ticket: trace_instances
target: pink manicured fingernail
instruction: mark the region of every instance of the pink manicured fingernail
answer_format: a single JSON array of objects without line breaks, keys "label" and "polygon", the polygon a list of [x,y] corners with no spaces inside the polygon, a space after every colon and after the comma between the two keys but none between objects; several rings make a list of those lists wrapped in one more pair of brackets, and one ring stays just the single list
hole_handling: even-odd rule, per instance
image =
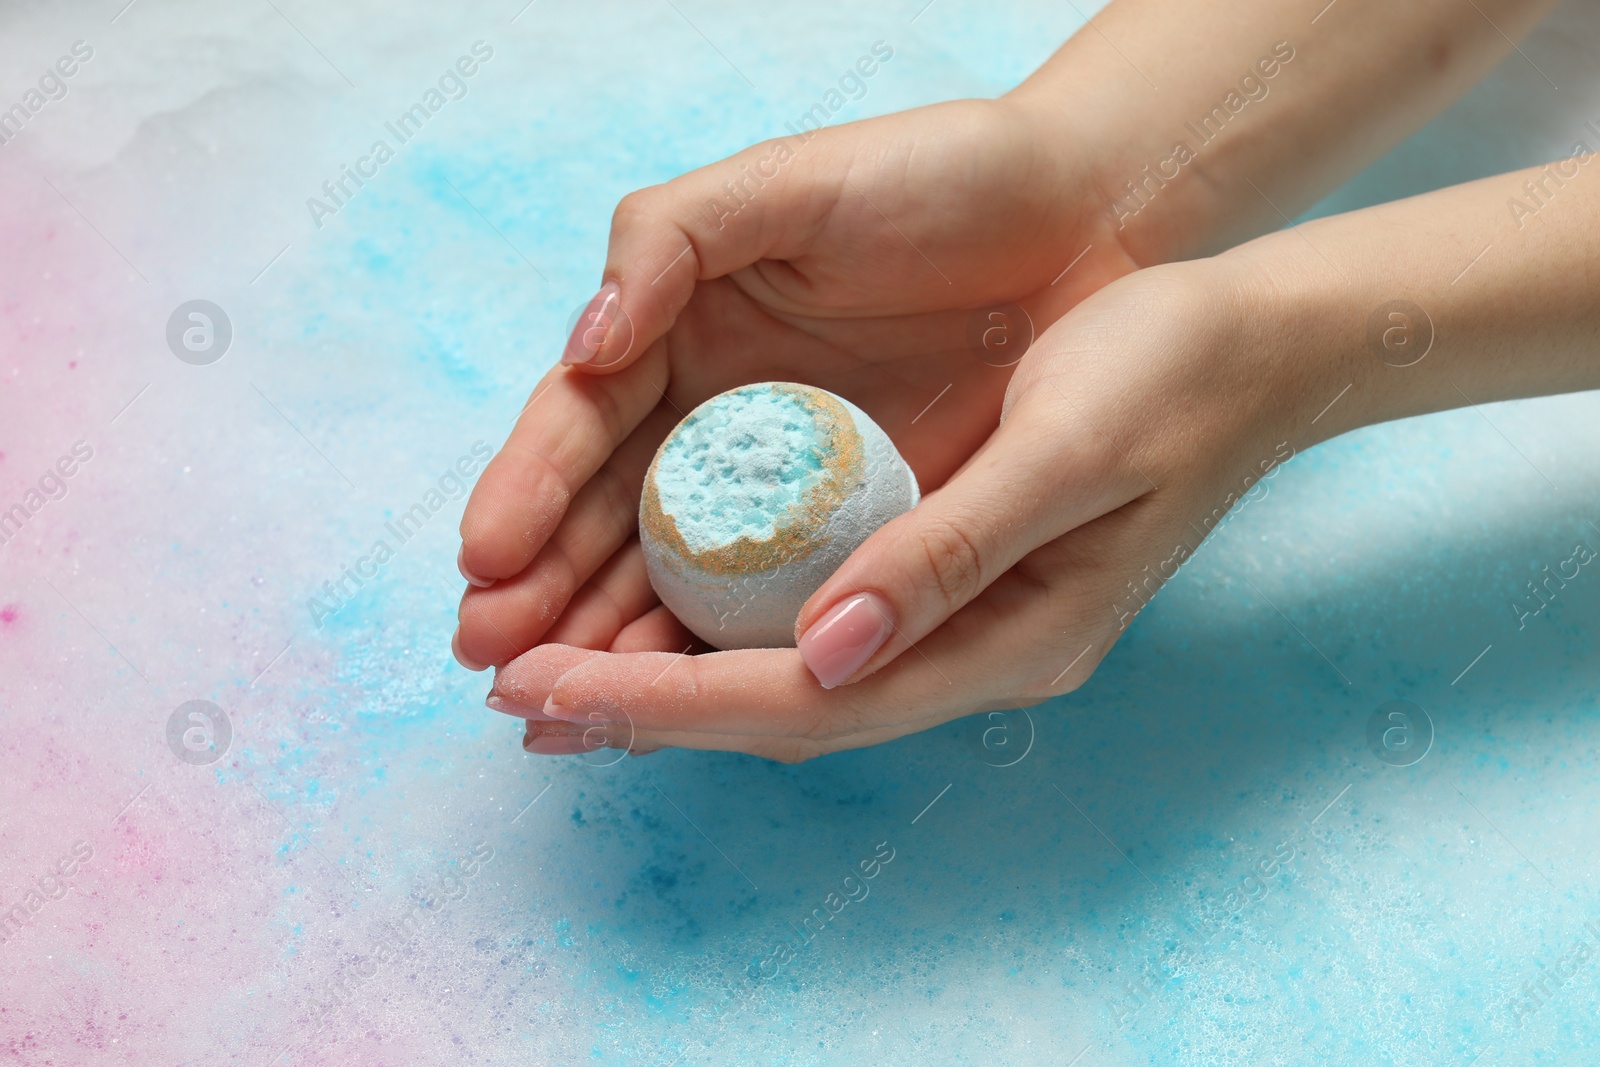
[{"label": "pink manicured fingernail", "polygon": [[592,743],[584,734],[542,734],[535,736],[525,736],[523,747],[528,753],[543,755],[569,755],[585,753],[604,746]]},{"label": "pink manicured fingernail", "polygon": [[552,697],[548,697],[541,710],[542,714],[550,719],[587,726],[605,726],[610,724],[606,722],[597,714],[586,714],[577,710],[557,704]]},{"label": "pink manicured fingernail", "polygon": [[488,707],[503,714],[531,721],[548,721],[541,711],[532,708],[514,699],[506,697],[492,690],[485,702]]},{"label": "pink manicured fingernail", "polygon": [[620,288],[615,281],[607,281],[599,290],[580,315],[562,355],[561,362],[568,365],[588,363],[598,354],[605,341],[610,324],[616,319],[620,303]]},{"label": "pink manicured fingernail", "polygon": [[573,733],[573,728],[563,723],[545,724],[530,720],[526,729],[523,744],[524,749],[531,753],[545,755],[569,755],[596,751],[602,748],[616,747],[611,739],[599,728],[593,727]]},{"label": "pink manicured fingernail", "polygon": [[457,560],[458,570],[462,576],[470,585],[481,588],[485,588],[494,584],[493,580],[478,577],[470,571],[466,565],[464,557],[464,544],[458,551],[458,556]]},{"label": "pink manicured fingernail", "polygon": [[548,717],[543,713],[541,704],[537,702],[536,692],[542,691],[542,686],[531,692],[519,683],[519,676],[514,663],[509,666],[496,669],[491,689],[486,699],[486,704],[495,710],[528,720],[548,721]]},{"label": "pink manicured fingernail", "polygon": [[804,662],[824,688],[831,689],[842,683],[864,665],[883,644],[894,630],[890,606],[881,596],[864,592],[852,596],[839,603],[809,628],[798,642],[798,649]]}]

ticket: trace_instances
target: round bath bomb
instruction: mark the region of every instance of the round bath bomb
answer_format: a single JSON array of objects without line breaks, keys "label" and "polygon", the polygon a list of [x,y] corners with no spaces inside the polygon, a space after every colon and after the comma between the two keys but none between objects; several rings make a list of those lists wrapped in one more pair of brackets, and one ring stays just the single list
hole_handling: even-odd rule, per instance
[{"label": "round bath bomb", "polygon": [[795,621],[803,604],[854,550],[883,524],[913,507],[920,497],[915,477],[886,434],[858,407],[826,390],[792,383],[768,382],[731,389],[697,406],[662,443],[644,479],[639,525],[650,581],[664,604],[697,636],[719,649],[793,646]]}]

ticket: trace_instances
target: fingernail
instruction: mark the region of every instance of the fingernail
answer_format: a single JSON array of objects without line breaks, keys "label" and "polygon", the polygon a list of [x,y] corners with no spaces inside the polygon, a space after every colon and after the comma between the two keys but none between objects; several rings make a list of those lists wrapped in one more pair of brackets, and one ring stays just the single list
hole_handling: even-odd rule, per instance
[{"label": "fingernail", "polygon": [[839,603],[808,629],[798,642],[798,649],[804,662],[824,688],[831,689],[842,683],[864,665],[888,638],[894,629],[890,607],[884,599],[876,594],[863,592],[852,596]]},{"label": "fingernail", "polygon": [[527,720],[544,719],[542,712],[527,705],[513,699],[509,699],[497,692],[491,691],[485,702],[488,707],[503,714]]},{"label": "fingernail", "polygon": [[451,645],[453,655],[459,664],[470,671],[478,672],[487,669],[487,665],[478,663],[468,658],[462,650],[459,627],[453,635]]},{"label": "fingernail", "polygon": [[522,747],[530,753],[544,755],[567,755],[585,753],[612,746],[611,742],[601,730],[592,728],[575,733],[569,732],[567,725],[547,726],[530,721],[525,733]]},{"label": "fingernail", "polygon": [[478,577],[469,570],[464,559],[464,544],[458,551],[457,563],[460,574],[470,585],[481,588],[485,588],[494,584],[493,580]]},{"label": "fingernail", "polygon": [[614,280],[604,283],[582,312],[568,340],[561,359],[562,364],[573,365],[587,363],[597,355],[604,343],[611,322],[615,320],[620,302],[620,288]]},{"label": "fingernail", "polygon": [[591,742],[586,733],[581,734],[543,734],[532,736],[525,736],[523,746],[526,751],[532,754],[557,756],[579,754],[592,751],[605,745]]},{"label": "fingernail", "polygon": [[606,726],[611,724],[607,722],[597,713],[586,713],[555,703],[553,697],[548,697],[541,710],[542,715],[554,720],[582,725],[589,725]]}]

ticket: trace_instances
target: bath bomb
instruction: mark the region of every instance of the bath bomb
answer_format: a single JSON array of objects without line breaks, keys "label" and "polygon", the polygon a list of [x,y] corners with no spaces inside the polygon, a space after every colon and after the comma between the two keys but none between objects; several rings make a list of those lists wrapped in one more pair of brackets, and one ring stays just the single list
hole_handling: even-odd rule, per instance
[{"label": "bath bomb", "polygon": [[638,525],[651,583],[664,604],[696,635],[718,649],[794,646],[796,618],[807,599],[861,543],[883,524],[915,506],[920,494],[914,475],[884,431],[857,406],[823,389],[790,383],[766,382],[727,390],[696,407],[661,444],[645,476]]}]

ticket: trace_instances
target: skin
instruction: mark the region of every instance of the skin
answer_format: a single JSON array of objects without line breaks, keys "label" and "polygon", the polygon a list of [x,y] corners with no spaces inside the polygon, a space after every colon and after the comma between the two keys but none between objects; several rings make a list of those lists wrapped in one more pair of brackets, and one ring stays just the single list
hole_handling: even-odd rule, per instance
[{"label": "skin", "polygon": [[[1109,206],[1119,184],[1168,152],[1186,117],[1202,115],[1275,44],[1316,14],[1283,0],[1180,7],[1119,0],[1008,98],[940,105],[819,132],[733,215],[707,206],[744,167],[772,169],[770,144],[625,198],[614,218],[606,280],[617,284],[629,329],[611,331],[593,364],[553,369],[478,484],[463,520],[463,572],[489,586],[467,590],[454,646],[464,664],[499,666],[490,706],[528,719],[529,751],[572,752],[606,743],[644,752],[666,745],[745,751],[787,761],[882,741],[974,712],[1034,703],[1081,685],[1142,606],[1226,509],[1281,458],[1356,426],[1464,403],[1596,387],[1593,274],[1600,259],[1600,159],[1577,168],[1531,219],[1507,212],[1525,176],[1505,176],[1280,232],[1208,258],[1162,263],[1230,245],[1295,211],[1426,119],[1489,68],[1549,4],[1480,2],[1481,25],[1444,2],[1393,6],[1340,0],[1236,120],[1135,213]],[[771,379],[808,381],[852,398],[894,437],[927,493],[923,503],[870,538],[805,605],[797,634],[850,594],[869,589],[891,604],[897,632],[847,684],[824,691],[792,648],[708,653],[660,606],[646,580],[634,530],[642,474],[659,441],[691,406],[735,384]],[[1428,359],[1401,369],[1374,357],[1366,329],[1374,308],[1400,296],[1424,307],[1436,334]],[[990,367],[966,342],[972,309],[1008,300],[1025,307],[1040,336],[1014,367]],[[1421,337],[1410,319],[1392,337]],[[1138,71],[1160,71],[1159,94]],[[1493,250],[1456,278],[1487,243]]]}]

